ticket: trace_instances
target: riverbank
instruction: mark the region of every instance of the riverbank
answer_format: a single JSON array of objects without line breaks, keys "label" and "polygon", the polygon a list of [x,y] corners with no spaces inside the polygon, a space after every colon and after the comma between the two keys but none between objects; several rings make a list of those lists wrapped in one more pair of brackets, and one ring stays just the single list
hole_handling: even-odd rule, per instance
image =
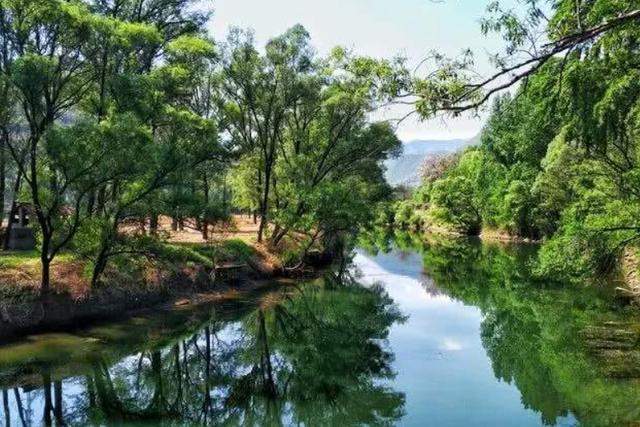
[{"label": "riverbank", "polygon": [[[281,276],[280,270],[270,265],[255,252],[249,260],[239,255],[216,267],[208,262],[180,259],[170,261],[166,259],[148,264],[134,275],[111,268],[105,282],[96,289],[90,289],[89,281],[83,273],[83,263],[69,257],[56,263],[54,267],[53,293],[41,299],[31,286],[37,269],[30,260],[8,271],[3,268],[2,275],[17,278],[16,271],[21,272],[25,280],[15,284],[10,296],[5,295],[0,303],[0,339],[11,338],[26,334],[72,327],[91,322],[117,319],[129,316],[136,311],[169,304],[196,304],[223,298],[229,298],[260,287]],[[173,246],[173,252],[184,251],[188,249]],[[238,241],[227,241],[224,246],[237,245]],[[187,248],[196,252],[203,248]],[[9,286],[5,283],[3,287],[6,293]]]},{"label": "riverbank", "polygon": [[[634,245],[625,247],[616,259],[613,268],[606,273],[562,278],[579,286],[585,284],[596,287],[605,287],[613,290],[626,301],[635,306],[640,306],[640,262],[639,249]],[[541,240],[520,237],[494,228],[483,227],[477,235],[470,236],[439,225],[428,225],[424,224],[420,227],[409,227],[403,224],[389,224],[381,228],[387,233],[395,234],[399,233],[413,235],[417,238],[426,242],[430,241],[432,237],[448,239],[476,239],[487,244],[495,244],[505,247],[516,245],[530,246],[536,248],[542,248],[545,242]],[[535,262],[530,268],[540,280],[553,281],[555,277],[549,276],[547,272],[539,268],[539,260],[537,257]]]},{"label": "riverbank", "polygon": [[187,227],[174,231],[161,225],[159,232],[165,234],[153,252],[139,258],[132,258],[125,263],[113,263],[105,272],[103,281],[95,288],[90,285],[90,265],[72,253],[66,253],[58,257],[52,266],[52,293],[42,298],[38,292],[40,272],[39,256],[37,252],[0,252],[0,339],[8,339],[35,332],[58,330],[96,321],[113,320],[128,316],[138,310],[174,304],[200,304],[223,298],[229,298],[267,285],[275,280],[302,273],[285,270],[280,255],[255,242],[251,233],[252,222],[236,218],[233,226],[213,233],[206,242],[196,231]]},{"label": "riverbank", "polygon": [[400,236],[377,251],[357,250],[350,266],[360,274],[309,281],[289,280],[265,283],[254,290],[230,290],[208,300],[209,294],[138,312],[122,321],[104,322],[49,334],[32,335],[0,346],[0,393],[8,393],[10,425],[21,425],[21,416],[33,425],[42,421],[41,408],[58,407],[62,425],[112,424],[123,425],[158,424],[203,425],[202,408],[210,408],[206,424],[234,424],[237,419],[261,416],[266,404],[275,408],[267,421],[286,425],[290,419],[308,420],[320,412],[329,425],[370,424],[373,419],[395,424],[424,425],[426,419],[438,425],[465,425],[471,417],[481,425],[539,426],[544,425],[633,425],[638,422],[640,335],[639,313],[621,304],[607,289],[550,282],[541,284],[530,275],[529,264],[535,254],[532,245],[486,244],[473,239],[438,239],[423,243]]},{"label": "riverbank", "polygon": [[468,235],[447,227],[441,225],[429,223],[425,223],[418,226],[409,226],[404,223],[398,224],[387,224],[386,227],[393,229],[398,229],[404,232],[426,235],[435,235],[453,238],[476,237],[483,241],[490,242],[519,243],[517,244],[539,244],[543,241],[514,235],[505,231],[493,228],[482,227],[477,235]]}]

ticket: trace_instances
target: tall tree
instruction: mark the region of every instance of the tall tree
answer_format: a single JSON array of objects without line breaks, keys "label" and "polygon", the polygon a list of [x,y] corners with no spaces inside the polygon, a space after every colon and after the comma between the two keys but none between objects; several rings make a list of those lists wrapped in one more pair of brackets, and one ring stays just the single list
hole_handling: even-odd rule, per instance
[{"label": "tall tree", "polygon": [[257,241],[262,242],[269,220],[270,200],[274,176],[273,175],[286,118],[294,104],[303,96],[302,83],[306,77],[313,73],[313,51],[309,44],[309,35],[303,27],[295,26],[282,35],[269,41],[264,54],[259,53],[250,34],[237,30],[232,32],[227,42],[228,46],[223,57],[221,91],[221,98],[224,103],[224,125],[236,144],[247,153],[254,153],[259,160],[256,173],[259,196],[258,204],[260,216],[260,222]]},{"label": "tall tree", "polygon": [[[27,184],[41,234],[41,262],[42,266],[41,291],[45,295],[49,290],[50,263],[62,248],[71,240],[79,225],[79,213],[62,217],[62,208],[66,200],[65,189],[79,176],[61,176],[46,162],[45,137],[57,121],[65,117],[87,92],[94,77],[94,71],[85,61],[86,42],[96,31],[96,21],[81,2],[62,2],[54,0],[38,1],[7,0],[1,3],[4,19],[2,37],[7,39],[6,48],[11,51],[11,66],[4,69],[13,86],[27,124],[27,129],[20,145],[17,141],[9,143],[8,147],[19,168],[19,173]],[[73,202],[78,209],[84,195],[80,193]],[[23,149],[26,154],[24,164],[20,153]]]}]

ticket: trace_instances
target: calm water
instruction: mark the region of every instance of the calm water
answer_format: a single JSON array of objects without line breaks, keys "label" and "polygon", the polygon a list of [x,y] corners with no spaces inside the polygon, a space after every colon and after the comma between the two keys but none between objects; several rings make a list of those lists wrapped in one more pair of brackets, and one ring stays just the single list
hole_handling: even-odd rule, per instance
[{"label": "calm water", "polygon": [[356,252],[349,272],[330,272],[322,280],[263,290],[218,307],[184,308],[66,334],[41,335],[0,347],[0,423],[7,425],[191,425],[195,424],[252,425],[436,425],[440,426],[629,425],[640,422],[640,327],[636,313],[607,293],[585,287],[542,283],[529,278],[531,248],[490,246],[466,241],[419,242],[409,236],[398,236],[394,239],[381,238]]}]

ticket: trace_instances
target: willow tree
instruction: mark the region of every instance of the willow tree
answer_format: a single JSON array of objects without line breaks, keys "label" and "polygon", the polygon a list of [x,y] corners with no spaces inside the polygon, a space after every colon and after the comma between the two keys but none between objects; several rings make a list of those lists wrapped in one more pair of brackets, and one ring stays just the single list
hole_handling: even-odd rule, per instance
[{"label": "willow tree", "polygon": [[[451,173],[461,185],[444,190],[436,200],[453,208],[458,200],[446,197],[454,190],[480,201],[485,208],[473,219],[521,236],[549,238],[541,253],[540,273],[569,279],[614,272],[626,250],[636,250],[640,235],[640,205],[638,179],[640,89],[637,70],[638,40],[640,33],[640,13],[637,2],[602,0],[589,1],[558,0],[549,2],[523,1],[522,13],[501,6],[500,2],[491,3],[488,16],[482,23],[484,32],[501,32],[505,41],[505,51],[494,58],[498,71],[486,78],[479,78],[472,72],[468,61],[446,61],[438,72],[426,78],[414,80],[415,111],[425,118],[444,111],[456,114],[479,108],[493,95],[518,83],[517,96],[500,98],[483,133],[481,149],[486,155],[475,170],[483,173],[470,173],[454,165]],[[464,210],[450,209],[449,223],[464,217]],[[480,178],[495,171],[491,185],[482,185]],[[469,161],[474,153],[467,153],[460,162]]]},{"label": "willow tree", "polygon": [[261,217],[257,240],[262,241],[268,224],[273,224],[270,245],[276,245],[292,230],[303,233],[322,228],[340,230],[356,226],[360,221],[344,217],[342,225],[327,225],[339,216],[331,216],[330,211],[345,212],[349,209],[343,204],[341,209],[334,209],[338,200],[371,203],[373,199],[366,194],[380,187],[382,180],[381,163],[399,144],[390,125],[382,124],[370,125],[368,115],[400,93],[409,89],[409,76],[401,61],[382,61],[364,57],[356,57],[343,49],[337,49],[327,58],[318,57],[310,45],[309,36],[304,27],[296,26],[267,44],[264,54],[259,52],[249,34],[238,31],[232,32],[226,48],[220,75],[224,117],[223,122],[231,138],[241,150],[243,157],[233,178],[241,187],[234,197],[245,208],[257,207]]},{"label": "willow tree", "polygon": [[168,45],[163,56],[165,63],[151,69],[149,73],[126,74],[115,79],[118,89],[111,94],[115,104],[120,106],[119,112],[110,114],[110,120],[120,121],[124,118],[129,118],[131,131],[137,130],[141,138],[132,147],[129,154],[135,161],[124,175],[110,186],[108,200],[85,230],[86,234],[83,251],[91,257],[94,265],[92,283],[97,284],[110,259],[119,255],[143,253],[145,249],[119,231],[123,220],[163,210],[159,205],[162,195],[170,189],[191,184],[191,170],[220,156],[216,123],[209,118],[203,117],[189,103],[195,80],[213,55],[214,49],[210,41],[194,36],[182,36]]},{"label": "willow tree", "polygon": [[319,239],[358,229],[371,212],[370,206],[382,198],[387,188],[383,175],[383,161],[398,152],[401,144],[388,122],[371,123],[368,116],[382,104],[388,102],[409,83],[400,62],[380,60],[364,57],[355,57],[342,49],[337,49],[323,63],[322,73],[305,81],[305,96],[291,108],[281,140],[281,155],[277,169],[277,186],[274,218],[276,227],[270,243],[275,246],[290,231],[308,235],[309,246]]},{"label": "willow tree", "polygon": [[[488,3],[486,16],[480,21],[483,34],[498,34],[504,40],[504,49],[493,54],[490,59],[495,68],[494,72],[488,75],[481,75],[475,70],[472,52],[466,51],[459,58],[449,58],[436,52],[430,57],[436,68],[425,74],[417,75],[412,89],[403,98],[403,103],[415,107],[411,114],[417,114],[423,118],[432,117],[443,112],[456,116],[469,111],[473,112],[481,108],[495,95],[520,83],[526,83],[528,79],[557,57],[566,62],[574,54],[588,53],[606,46],[612,49],[633,49],[633,34],[640,21],[640,9],[634,0],[516,0],[517,7],[509,6],[498,0]],[[609,44],[614,38],[631,44]],[[420,69],[429,61],[425,60]]]},{"label": "willow tree", "polygon": [[250,34],[237,30],[233,31],[227,41],[227,47],[223,56],[221,78],[221,99],[224,105],[224,125],[233,140],[242,151],[255,154],[259,160],[258,168],[255,172],[259,196],[258,204],[260,217],[258,241],[262,242],[268,223],[274,175],[274,169],[279,153],[281,140],[287,116],[292,108],[304,95],[302,84],[306,77],[313,74],[313,51],[309,43],[309,35],[303,27],[295,26],[282,35],[269,41],[263,55],[258,51]]},{"label": "willow tree", "polygon": [[166,184],[175,169],[194,166],[196,160],[210,155],[210,146],[216,142],[215,125],[189,108],[190,93],[188,89],[199,69],[200,58],[210,58],[214,48],[210,42],[199,37],[206,15],[189,12],[190,0],[92,2],[51,0],[4,0],[0,3],[1,19],[0,45],[4,46],[1,82],[8,82],[21,108],[16,117],[24,117],[25,131],[7,143],[9,151],[19,168],[18,174],[26,183],[41,237],[41,294],[49,292],[50,266],[54,258],[73,241],[79,230],[83,230],[89,216],[94,215],[100,250],[90,253],[95,266],[94,279],[100,275],[117,235],[120,222],[130,214],[132,206],[139,205],[150,195]]},{"label": "willow tree", "polygon": [[[27,184],[41,235],[41,262],[42,266],[41,291],[44,295],[49,289],[50,264],[57,254],[71,241],[80,223],[80,206],[89,189],[84,187],[71,196],[66,189],[83,181],[85,176],[91,173],[92,166],[101,156],[100,152],[88,159],[81,169],[73,171],[57,171],[47,158],[46,146],[46,136],[53,128],[56,122],[68,116],[73,107],[77,105],[87,93],[95,77],[95,71],[86,60],[86,55],[93,47],[91,43],[97,33],[101,31],[99,18],[91,14],[82,2],[7,0],[1,2],[3,30],[0,35],[6,48],[5,57],[10,66],[4,66],[5,78],[9,79],[16,94],[22,115],[27,123],[23,137],[8,143],[8,147],[19,168],[19,173]],[[62,215],[63,206],[70,203],[75,210],[70,215]]]}]

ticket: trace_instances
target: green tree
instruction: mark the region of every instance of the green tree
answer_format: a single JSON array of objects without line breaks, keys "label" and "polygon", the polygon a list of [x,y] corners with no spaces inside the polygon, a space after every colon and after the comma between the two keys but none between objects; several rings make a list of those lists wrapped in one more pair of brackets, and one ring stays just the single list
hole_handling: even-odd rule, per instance
[{"label": "green tree", "polygon": [[275,168],[286,117],[290,109],[303,95],[301,84],[305,76],[312,73],[313,52],[309,44],[309,35],[303,27],[295,26],[282,35],[270,40],[263,55],[258,52],[250,34],[237,30],[232,32],[227,42],[228,46],[223,56],[221,83],[221,98],[224,105],[224,125],[236,144],[244,151],[253,154],[259,158],[258,167],[255,171],[259,195],[258,205],[260,216],[260,224],[258,232],[258,241],[262,242],[268,223]]},{"label": "green tree", "polygon": [[69,174],[54,170],[46,159],[45,142],[47,133],[53,129],[55,122],[69,113],[71,108],[77,105],[88,91],[94,77],[94,69],[85,61],[84,52],[88,48],[87,41],[100,31],[99,18],[91,14],[84,4],[78,2],[6,0],[1,3],[3,23],[2,35],[6,49],[5,54],[11,65],[3,70],[15,89],[23,115],[27,124],[24,137],[7,145],[19,168],[19,173],[27,184],[41,234],[41,262],[42,266],[41,293],[46,294],[49,290],[50,263],[55,257],[72,239],[80,224],[79,208],[88,189],[84,188],[75,194],[71,204],[76,211],[70,215],[63,215],[63,206],[67,201],[66,189],[81,180],[88,173],[95,158],[87,159],[87,167]]}]

